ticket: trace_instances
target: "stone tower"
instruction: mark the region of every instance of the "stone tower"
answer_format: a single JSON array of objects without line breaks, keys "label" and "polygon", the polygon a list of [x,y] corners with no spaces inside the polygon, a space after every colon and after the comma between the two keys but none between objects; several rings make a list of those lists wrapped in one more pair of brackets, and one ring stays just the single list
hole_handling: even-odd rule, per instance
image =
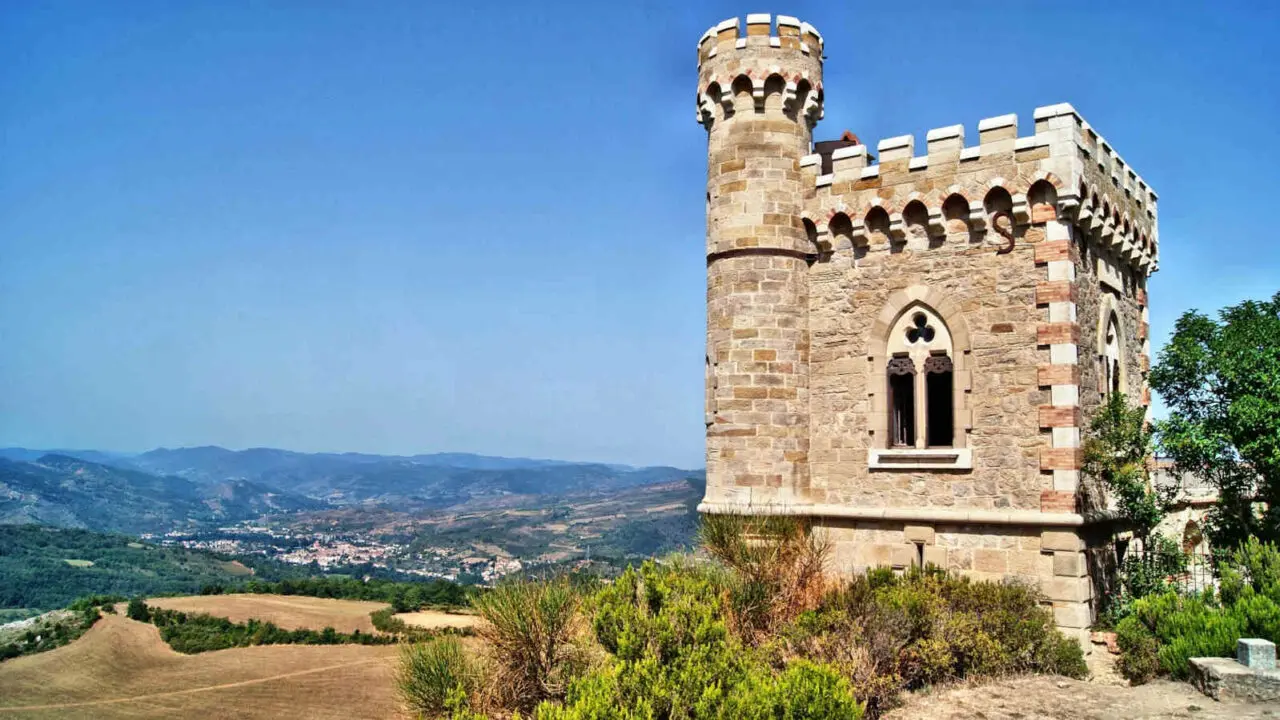
[{"label": "stone tower", "polygon": [[734,487],[768,487],[778,501],[799,500],[808,488],[809,390],[808,266],[813,250],[801,224],[807,179],[800,160],[810,152],[812,128],[821,116],[822,39],[814,28],[791,17],[779,16],[775,34],[770,15],[747,15],[745,36],[740,37],[738,20],[728,20],[706,32],[699,44],[699,119],[708,129],[707,234],[708,296],[707,387],[708,475],[720,481],[707,487],[710,502],[732,501]]},{"label": "stone tower", "polygon": [[963,124],[930,130],[920,155],[910,134],[879,141],[874,155],[851,134],[838,141],[812,143],[811,131],[822,115],[822,37],[813,27],[788,16],[748,15],[745,25],[730,19],[710,29],[698,43],[697,116],[708,132],[707,236],[708,306],[706,414],[708,483],[703,512],[781,513],[806,517],[833,542],[836,570],[932,563],[982,579],[1015,577],[1039,584],[1063,629],[1082,634],[1091,621],[1099,585],[1090,578],[1111,535],[1107,497],[1080,477],[1082,429],[1108,392],[1148,405],[1147,278],[1158,267],[1156,195],[1101,135],[1067,103],[1036,109],[1033,133],[1019,138],[1017,116],[1005,115],[977,122],[978,144],[966,145]]}]

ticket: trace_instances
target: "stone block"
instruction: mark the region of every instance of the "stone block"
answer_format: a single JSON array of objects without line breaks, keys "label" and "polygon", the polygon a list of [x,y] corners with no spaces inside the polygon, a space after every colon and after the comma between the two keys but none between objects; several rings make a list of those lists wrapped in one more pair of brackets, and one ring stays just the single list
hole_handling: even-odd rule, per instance
[{"label": "stone block", "polygon": [[1075,364],[1038,365],[1038,384],[1041,388],[1056,385],[1078,385],[1080,380],[1079,366]]},{"label": "stone block", "polygon": [[1087,577],[1076,578],[1055,577],[1041,580],[1041,592],[1050,600],[1058,602],[1081,603],[1090,600],[1090,583]]},{"label": "stone block", "polygon": [[1008,571],[1008,551],[999,549],[980,548],[974,550],[973,561],[973,569],[978,572],[991,573],[1004,573]]},{"label": "stone block", "polygon": [[1041,281],[1037,283],[1035,294],[1035,301],[1037,305],[1047,305],[1054,302],[1076,302],[1077,296],[1075,283],[1068,280],[1059,280],[1055,281]]},{"label": "stone block", "polygon": [[[1037,264],[1041,264],[1059,260],[1070,260],[1072,256],[1071,253],[1071,242],[1068,240],[1043,241],[1035,245],[1034,255],[1034,259]],[[722,167],[720,172],[725,172]]]},{"label": "stone block", "polygon": [[1084,544],[1080,537],[1074,532],[1068,531],[1044,531],[1041,535],[1041,549],[1047,551],[1080,551],[1084,550]]},{"label": "stone block", "polygon": [[1033,580],[1040,576],[1041,552],[1034,550],[1009,550],[1008,555],[1008,572],[1015,575],[1024,576]]},{"label": "stone block", "polygon": [[905,568],[913,566],[917,564],[919,559],[917,547],[913,544],[908,545],[902,545],[890,546],[890,551],[889,555],[890,561],[890,565],[895,568]]},{"label": "stone block", "polygon": [[1074,492],[1046,490],[1041,492],[1041,511],[1048,513],[1074,513],[1076,510],[1076,495]]},{"label": "stone block", "polygon": [[1087,628],[1077,628],[1061,626],[1056,628],[1066,637],[1076,642],[1081,648],[1083,654],[1087,656],[1092,654],[1093,650],[1093,645],[1090,641],[1090,637],[1091,631]]},{"label": "stone block", "polygon": [[1040,471],[1060,470],[1079,470],[1083,463],[1083,452],[1078,448],[1042,448],[1040,455]]},{"label": "stone block", "polygon": [[1263,639],[1242,639],[1238,639],[1237,650],[1237,661],[1244,666],[1257,670],[1275,670],[1276,652],[1274,643]]},{"label": "stone block", "polygon": [[948,559],[948,551],[945,547],[931,546],[924,547],[924,561],[926,565],[934,565],[941,568],[946,568]]},{"label": "stone block", "polygon": [[1075,628],[1089,628],[1093,621],[1091,611],[1088,603],[1055,603],[1053,609],[1053,613],[1055,624],[1060,627]]},{"label": "stone block", "polygon": [[973,569],[973,550],[969,549],[964,549],[954,548],[947,551],[947,569],[957,571],[964,571]]},{"label": "stone block", "polygon": [[1053,428],[1076,427],[1081,426],[1081,410],[1079,406],[1061,406],[1043,405],[1038,408],[1039,416],[1039,427],[1044,428]]},{"label": "stone block", "polygon": [[907,542],[916,543],[921,543],[927,545],[933,545],[935,541],[935,532],[933,527],[925,525],[906,525],[904,528],[904,538]]},{"label": "stone block", "polygon": [[1071,322],[1058,322],[1056,323],[1045,323],[1038,326],[1037,331],[1037,345],[1069,344],[1079,345],[1079,327],[1077,323]]},{"label": "stone block", "polygon": [[1085,555],[1078,551],[1053,552],[1053,572],[1054,576],[1073,577],[1082,577],[1087,575],[1087,564]]}]

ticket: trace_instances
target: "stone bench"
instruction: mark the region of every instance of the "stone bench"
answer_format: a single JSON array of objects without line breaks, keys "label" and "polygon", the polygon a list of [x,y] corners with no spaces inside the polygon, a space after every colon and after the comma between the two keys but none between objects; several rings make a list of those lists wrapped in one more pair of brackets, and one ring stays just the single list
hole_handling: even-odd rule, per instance
[{"label": "stone bench", "polygon": [[1258,639],[1240,639],[1237,646],[1237,655],[1236,659],[1211,657],[1190,659],[1192,682],[1205,694],[1217,700],[1231,699],[1252,702],[1265,702],[1280,701],[1280,671],[1275,669],[1275,645],[1269,641]]}]

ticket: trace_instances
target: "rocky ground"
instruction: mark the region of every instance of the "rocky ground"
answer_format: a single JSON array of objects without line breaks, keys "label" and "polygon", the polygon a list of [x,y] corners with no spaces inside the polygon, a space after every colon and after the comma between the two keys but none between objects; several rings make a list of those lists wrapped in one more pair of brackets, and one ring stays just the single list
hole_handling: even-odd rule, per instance
[{"label": "rocky ground", "polygon": [[1280,718],[1280,704],[1248,705],[1218,702],[1201,694],[1188,684],[1160,680],[1137,688],[1049,677],[1027,677],[979,685],[962,685],[914,696],[902,707],[886,715],[890,720],[973,720],[1117,720],[1122,718],[1136,720],[1194,719],[1199,720],[1251,720],[1263,718]]},{"label": "rocky ground", "polygon": [[1219,702],[1203,695],[1189,684],[1162,680],[1138,687],[1131,687],[1113,671],[1114,658],[1100,647],[1088,657],[1092,675],[1088,682],[1056,677],[1024,677],[982,684],[964,684],[915,694],[901,707],[887,715],[888,720],[1051,720],[1169,720],[1176,719],[1215,720],[1253,720],[1263,718],[1280,718],[1280,704],[1242,704]]}]

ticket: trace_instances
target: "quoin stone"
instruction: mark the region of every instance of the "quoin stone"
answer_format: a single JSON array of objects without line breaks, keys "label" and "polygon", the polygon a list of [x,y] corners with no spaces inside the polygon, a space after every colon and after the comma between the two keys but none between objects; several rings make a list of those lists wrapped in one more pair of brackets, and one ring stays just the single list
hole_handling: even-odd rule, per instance
[{"label": "quoin stone", "polygon": [[961,123],[929,131],[920,145],[908,134],[866,145],[854,134],[815,144],[812,132],[823,117],[825,39],[815,27],[792,16],[757,14],[718,23],[699,39],[696,116],[708,135],[706,388],[707,484],[703,513],[774,513],[803,516],[830,539],[837,572],[929,562],[981,579],[1019,578],[1041,586],[1062,628],[1082,638],[1095,610],[1087,559],[1109,539],[1098,522],[1107,499],[1080,476],[1082,431],[1107,394],[1119,392],[1148,405],[1147,279],[1158,267],[1156,193],[1068,103],[1038,108],[1021,136],[1016,114],[978,120],[976,145]]}]

